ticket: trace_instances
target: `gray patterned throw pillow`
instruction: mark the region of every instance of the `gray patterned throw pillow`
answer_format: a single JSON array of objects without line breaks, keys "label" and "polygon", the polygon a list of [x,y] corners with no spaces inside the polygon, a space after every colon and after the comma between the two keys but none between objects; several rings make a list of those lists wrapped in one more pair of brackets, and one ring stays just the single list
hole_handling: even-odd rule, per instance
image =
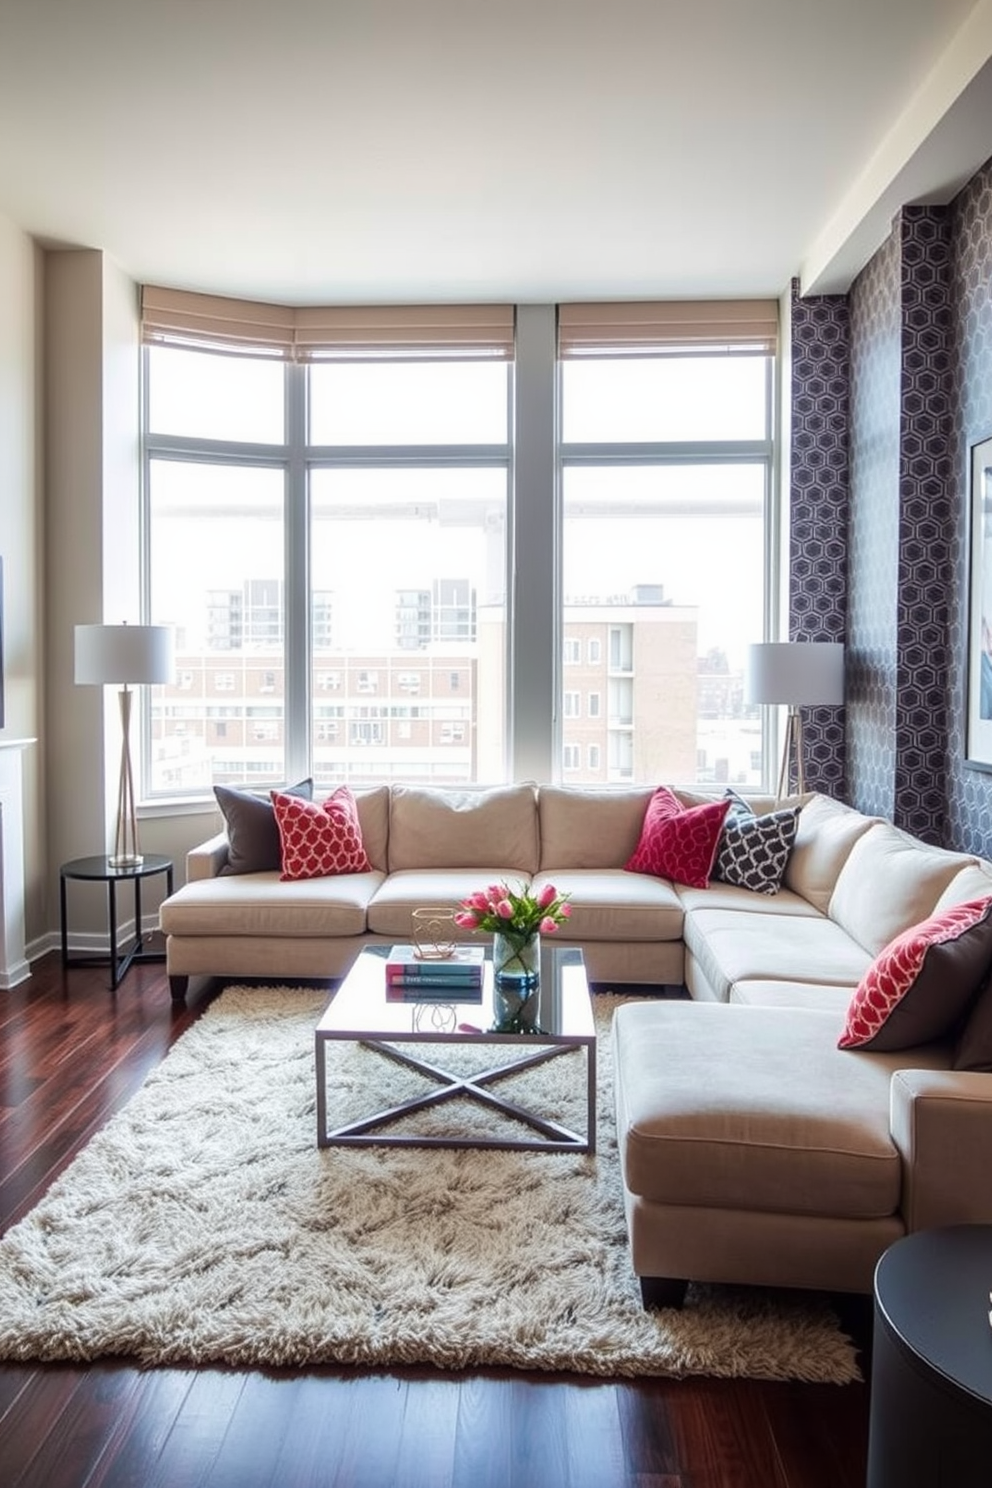
[{"label": "gray patterned throw pillow", "polygon": [[716,880],[765,894],[774,894],[779,891],[797,832],[800,807],[790,807],[757,816],[746,802],[733,791],[727,790],[732,804],[723,828],[711,877]]}]

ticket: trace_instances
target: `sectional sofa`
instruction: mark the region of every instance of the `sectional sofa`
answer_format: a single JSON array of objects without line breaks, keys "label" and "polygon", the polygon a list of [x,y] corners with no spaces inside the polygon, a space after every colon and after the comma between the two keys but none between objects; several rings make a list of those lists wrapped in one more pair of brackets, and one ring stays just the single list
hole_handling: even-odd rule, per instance
[{"label": "sectional sofa", "polygon": [[[887,824],[818,794],[792,803],[794,835],[774,891],[710,877],[706,888],[626,867],[639,851],[655,792],[518,785],[479,791],[453,791],[396,784],[355,792],[366,870],[286,882],[277,867],[232,873],[230,836],[223,831],[188,855],[186,883],[160,909],[173,997],[183,998],[190,975],[335,978],[343,975],[363,944],[409,939],[413,908],[453,903],[496,879],[550,883],[571,896],[572,914],[557,942],[581,944],[591,982],[621,989],[628,983],[688,990],[689,996],[640,998],[617,1009],[614,1032],[618,1138],[632,1259],[648,1302],[677,1301],[687,1279],[870,1291],[874,1264],[885,1247],[909,1229],[992,1217],[992,990],[982,989],[992,949],[968,963],[973,982],[935,1038],[887,1052],[837,1047],[856,989],[897,936],[949,906],[992,902],[992,863],[931,847]],[[677,790],[679,808],[707,815],[718,799]],[[764,821],[779,803],[750,796],[746,805]]]}]

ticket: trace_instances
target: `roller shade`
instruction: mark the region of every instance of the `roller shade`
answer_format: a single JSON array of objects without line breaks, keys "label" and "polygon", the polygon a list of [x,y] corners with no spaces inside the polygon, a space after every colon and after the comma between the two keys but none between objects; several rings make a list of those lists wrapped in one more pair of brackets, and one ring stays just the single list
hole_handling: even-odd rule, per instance
[{"label": "roller shade", "polygon": [[751,350],[774,354],[777,345],[778,305],[776,300],[744,300],[740,301],[680,301],[571,303],[559,305],[558,318],[559,355],[563,358],[653,350]]},{"label": "roller shade", "polygon": [[374,356],[475,356],[507,360],[514,355],[514,313],[512,305],[346,306],[294,307],[146,286],[142,290],[142,339],[147,343],[209,347],[232,352],[259,352],[287,360]]}]

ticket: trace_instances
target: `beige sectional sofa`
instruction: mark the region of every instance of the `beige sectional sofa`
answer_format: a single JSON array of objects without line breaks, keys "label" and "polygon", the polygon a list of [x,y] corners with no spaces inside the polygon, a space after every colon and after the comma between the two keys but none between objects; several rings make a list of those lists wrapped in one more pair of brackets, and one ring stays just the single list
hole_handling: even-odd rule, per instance
[{"label": "beige sectional sofa", "polygon": [[[643,997],[618,1009],[614,1033],[618,1134],[632,1258],[648,1301],[677,1299],[686,1278],[869,1292],[875,1261],[888,1244],[909,1229],[992,1217],[992,1074],[955,1069],[952,1040],[890,1055],[837,1049],[848,1003],[863,973],[890,939],[942,907],[992,895],[992,865],[975,857],[941,851],[824,796],[805,798],[781,889],[772,895],[713,881],[701,890],[624,869],[639,836],[651,789],[604,790],[526,785],[460,792],[394,784],[355,793],[370,871],[294,882],[281,881],[278,871],[224,875],[228,841],[222,832],[188,855],[187,881],[160,909],[173,996],[183,998],[190,975],[335,978],[343,975],[363,944],[409,939],[413,908],[453,903],[496,879],[550,883],[571,896],[572,915],[557,940],[582,945],[590,981],[622,989],[625,984],[685,985],[691,997]],[[750,797],[755,811],[771,810],[771,798]],[[678,792],[687,806],[711,798]]]}]

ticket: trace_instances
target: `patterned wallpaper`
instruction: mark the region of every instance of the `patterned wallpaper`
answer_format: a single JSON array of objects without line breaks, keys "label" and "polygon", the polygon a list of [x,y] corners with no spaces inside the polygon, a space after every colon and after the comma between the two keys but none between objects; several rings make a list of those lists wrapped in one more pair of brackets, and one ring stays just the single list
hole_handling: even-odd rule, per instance
[{"label": "patterned wallpaper", "polygon": [[950,713],[948,689],[948,608],[955,580],[952,560],[954,505],[951,497],[949,220],[946,209],[909,206],[901,213],[901,411],[899,489],[899,564],[897,597],[898,667],[896,686],[896,754],[893,819],[926,841],[941,843],[945,829],[946,801],[933,782],[944,779]]},{"label": "patterned wallpaper", "polygon": [[891,236],[854,283],[850,295],[851,336],[850,507],[848,566],[850,590],[846,665],[849,777],[849,799],[859,810],[891,818],[894,810],[896,695],[898,639],[897,612],[899,517],[900,289],[898,238]]},{"label": "patterned wallpaper", "polygon": [[[849,377],[849,322],[847,298],[843,296],[800,298],[795,282],[792,288],[792,386],[789,587],[789,640],[844,641],[847,603],[847,542]],[[808,786],[839,798],[845,797],[845,745],[844,708],[804,709],[804,767]]]},{"label": "patterned wallpaper", "polygon": [[[992,160],[947,208],[906,206],[888,238],[845,296],[793,301],[793,338],[799,352],[792,390],[794,422],[817,448],[792,445],[790,634],[826,637],[845,637],[848,647],[846,758],[811,779],[864,810],[882,814],[928,840],[992,856],[992,774],[964,768],[966,573],[968,534],[968,448],[992,432]],[[830,422],[844,404],[839,383],[825,394],[816,359],[829,358],[814,331],[818,318],[845,326],[849,350],[846,433]],[[815,522],[829,509],[831,533],[844,551],[831,548],[836,575],[829,606],[815,568],[824,559]],[[842,473],[839,446],[846,445],[847,470]],[[828,499],[820,475],[830,469]]]},{"label": "patterned wallpaper", "polygon": [[950,498],[954,519],[951,532],[949,615],[950,678],[946,776],[947,817],[946,844],[992,857],[992,775],[964,767],[965,715],[965,656],[967,632],[966,577],[968,546],[968,463],[970,446],[992,434],[992,161],[988,162],[951,205],[949,227],[950,253]]}]

